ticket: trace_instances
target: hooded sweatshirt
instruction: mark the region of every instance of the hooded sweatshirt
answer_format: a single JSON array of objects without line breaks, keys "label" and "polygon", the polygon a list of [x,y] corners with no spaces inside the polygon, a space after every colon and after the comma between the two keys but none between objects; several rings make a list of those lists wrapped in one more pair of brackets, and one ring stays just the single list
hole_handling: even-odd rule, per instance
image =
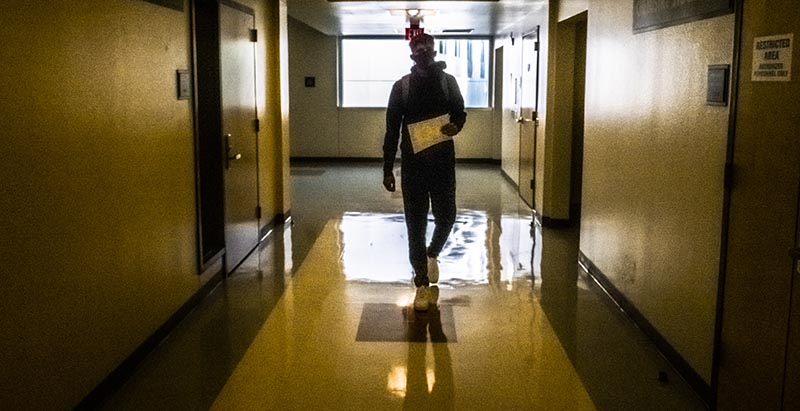
[{"label": "hooded sweatshirt", "polygon": [[[399,139],[400,143],[401,154],[404,158],[411,156],[422,158],[428,157],[433,158],[443,155],[449,155],[454,152],[454,146],[452,141],[446,141],[414,154],[411,143],[407,125],[446,114],[450,114],[450,122],[456,125],[460,133],[466,121],[466,115],[463,98],[454,77],[442,71],[447,67],[445,62],[436,62],[429,66],[424,76],[416,66],[412,67],[409,82],[408,101],[404,101],[402,89],[402,79],[395,82],[390,95],[386,116],[386,131],[383,148],[384,168],[384,175],[392,174]],[[449,99],[442,87],[442,76],[449,76]]]}]

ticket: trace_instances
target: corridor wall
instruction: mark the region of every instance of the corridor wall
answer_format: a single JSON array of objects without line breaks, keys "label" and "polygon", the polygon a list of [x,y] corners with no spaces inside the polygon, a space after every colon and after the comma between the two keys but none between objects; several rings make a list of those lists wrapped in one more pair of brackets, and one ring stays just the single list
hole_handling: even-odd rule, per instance
[{"label": "corridor wall", "polygon": [[727,140],[729,107],[706,105],[706,77],[708,65],[732,63],[734,18],[731,14],[634,35],[632,31],[632,1],[589,0],[588,13],[583,189],[580,249],[706,383],[711,383],[723,199],[723,179]]},{"label": "corridor wall", "polygon": [[[0,227],[0,265],[2,272],[0,296],[0,410],[72,409],[213,277],[214,268],[198,276],[195,164],[192,100],[177,100],[176,69],[192,69],[190,9],[187,0],[182,12],[139,0],[106,0],[29,2],[13,0],[0,3],[0,90],[0,120],[4,149],[0,155]],[[274,92],[276,83],[265,73],[277,57],[258,42],[258,109],[262,124],[281,123],[280,105],[265,96]],[[280,127],[269,126],[260,133],[263,187],[279,186],[282,164],[268,154],[280,149]],[[239,0],[256,11],[256,23],[260,33],[276,34],[265,27],[277,25],[278,1]],[[261,196],[266,217],[279,212],[282,207],[273,188]]]}]

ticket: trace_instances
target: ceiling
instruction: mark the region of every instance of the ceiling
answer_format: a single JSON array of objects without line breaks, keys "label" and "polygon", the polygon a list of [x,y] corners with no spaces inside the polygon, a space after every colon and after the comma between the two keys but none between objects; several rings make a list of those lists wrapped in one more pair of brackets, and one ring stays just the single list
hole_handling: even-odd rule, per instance
[{"label": "ceiling", "polygon": [[367,1],[287,0],[288,15],[328,35],[336,36],[361,35],[393,35],[404,34],[404,29],[409,26],[407,16],[391,16],[388,10],[401,10],[414,9],[435,10],[437,14],[424,17],[420,25],[427,32],[438,36],[442,30],[455,30],[474,29],[469,35],[488,36],[507,33],[511,31],[524,31],[529,30],[532,19],[546,4],[548,0],[453,1]]}]

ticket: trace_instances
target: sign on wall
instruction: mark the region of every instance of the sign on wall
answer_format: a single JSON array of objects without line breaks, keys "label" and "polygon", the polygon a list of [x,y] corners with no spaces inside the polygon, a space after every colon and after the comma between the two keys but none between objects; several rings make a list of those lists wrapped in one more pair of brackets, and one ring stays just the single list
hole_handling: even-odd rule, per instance
[{"label": "sign on wall", "polygon": [[753,52],[752,81],[791,81],[791,75],[792,58],[793,40],[793,33],[788,34],[760,37],[756,37],[754,40]]},{"label": "sign on wall", "polygon": [[732,0],[633,0],[633,30],[635,34],[681,24],[731,13],[733,12]]}]

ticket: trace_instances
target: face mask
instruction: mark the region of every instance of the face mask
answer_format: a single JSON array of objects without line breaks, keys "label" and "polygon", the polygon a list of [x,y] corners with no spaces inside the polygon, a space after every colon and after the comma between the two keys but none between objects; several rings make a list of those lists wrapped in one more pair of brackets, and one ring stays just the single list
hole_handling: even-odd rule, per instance
[{"label": "face mask", "polygon": [[422,49],[410,55],[410,57],[415,63],[420,64],[430,63],[433,59],[436,53],[427,49]]}]

